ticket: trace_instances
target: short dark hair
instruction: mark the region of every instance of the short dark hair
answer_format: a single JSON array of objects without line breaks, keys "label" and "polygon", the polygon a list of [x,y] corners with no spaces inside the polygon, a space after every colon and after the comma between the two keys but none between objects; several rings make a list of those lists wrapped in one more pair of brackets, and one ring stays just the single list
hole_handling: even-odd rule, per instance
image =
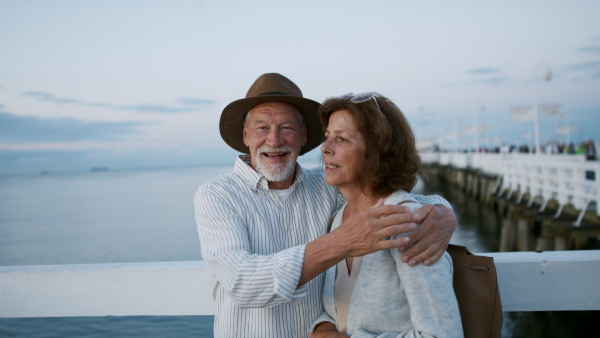
[{"label": "short dark hair", "polygon": [[354,103],[349,99],[329,98],[323,102],[319,109],[319,114],[324,130],[328,126],[330,116],[337,111],[346,110],[354,119],[358,131],[362,133],[366,143],[366,161],[364,165],[364,169],[360,174],[359,178],[362,188],[371,187],[375,196],[380,198],[389,196],[395,191],[400,189],[410,192],[414,187],[417,181],[417,174],[421,165],[421,160],[417,150],[413,133],[409,123],[398,107],[390,100],[378,94],[375,98],[364,102]]}]

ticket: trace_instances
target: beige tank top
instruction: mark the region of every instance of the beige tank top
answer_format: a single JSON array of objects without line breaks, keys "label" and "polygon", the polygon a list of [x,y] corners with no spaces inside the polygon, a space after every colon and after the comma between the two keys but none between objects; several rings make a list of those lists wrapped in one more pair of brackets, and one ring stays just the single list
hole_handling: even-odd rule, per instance
[{"label": "beige tank top", "polygon": [[363,257],[354,257],[350,274],[348,274],[348,268],[346,259],[344,259],[337,264],[336,269],[336,277],[334,289],[334,302],[336,310],[336,318],[338,331],[343,334],[347,334],[347,326],[348,312],[352,294],[356,282],[359,274],[363,259]]}]

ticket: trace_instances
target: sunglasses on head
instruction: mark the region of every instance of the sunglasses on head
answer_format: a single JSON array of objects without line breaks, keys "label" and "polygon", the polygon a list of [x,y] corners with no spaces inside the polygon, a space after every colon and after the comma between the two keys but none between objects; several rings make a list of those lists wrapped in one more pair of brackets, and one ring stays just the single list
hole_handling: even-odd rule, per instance
[{"label": "sunglasses on head", "polygon": [[376,92],[366,92],[354,95],[354,93],[349,93],[335,97],[341,100],[345,100],[349,99],[351,102],[356,103],[361,103],[366,102],[372,99],[375,101],[378,110],[383,117],[383,114],[377,102],[376,97],[380,95]]}]

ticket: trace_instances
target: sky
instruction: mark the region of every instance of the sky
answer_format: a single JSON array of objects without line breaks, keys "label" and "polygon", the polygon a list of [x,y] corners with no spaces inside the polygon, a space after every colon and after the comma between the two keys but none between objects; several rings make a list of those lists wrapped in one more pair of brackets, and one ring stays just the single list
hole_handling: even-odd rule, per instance
[{"label": "sky", "polygon": [[[304,96],[320,102],[331,96],[352,92],[376,91],[392,99],[409,119],[420,145],[436,142],[444,149],[473,148],[479,135],[480,146],[533,144],[533,122],[515,118],[512,112],[535,105],[555,107],[553,116],[540,115],[539,135],[542,145],[550,140],[579,142],[591,138],[600,142],[600,2],[596,1],[348,1],[281,1],[103,0],[0,0],[0,174],[87,170],[98,165],[117,169],[232,164],[237,153],[226,145],[218,133],[218,120],[226,104],[244,97],[252,82],[263,73],[278,72],[291,79],[302,89]],[[569,134],[557,134],[557,126],[572,128]],[[302,157],[309,159],[318,158],[318,149]],[[543,77],[549,70],[552,75],[549,81]]]}]

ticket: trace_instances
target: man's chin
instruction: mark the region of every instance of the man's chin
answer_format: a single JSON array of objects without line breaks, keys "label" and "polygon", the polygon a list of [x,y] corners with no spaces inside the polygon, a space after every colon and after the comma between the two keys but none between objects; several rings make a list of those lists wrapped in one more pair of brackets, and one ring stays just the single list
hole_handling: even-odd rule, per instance
[{"label": "man's chin", "polygon": [[279,182],[284,181],[290,178],[293,174],[295,169],[295,165],[291,165],[287,164],[273,165],[259,165],[257,169],[257,173],[258,172],[265,177],[268,181],[273,182]]}]

